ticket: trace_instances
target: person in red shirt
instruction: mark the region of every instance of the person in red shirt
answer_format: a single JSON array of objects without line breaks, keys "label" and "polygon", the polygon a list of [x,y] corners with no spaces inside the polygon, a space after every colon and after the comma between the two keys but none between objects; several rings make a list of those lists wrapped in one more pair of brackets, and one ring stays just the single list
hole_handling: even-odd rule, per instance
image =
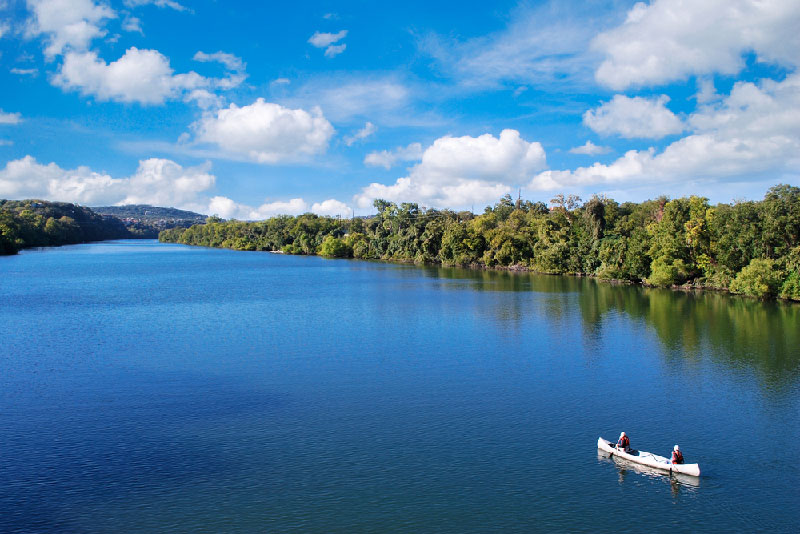
[{"label": "person in red shirt", "polygon": [[627,452],[630,450],[630,441],[625,432],[621,432],[619,439],[616,445],[616,449],[621,449]]},{"label": "person in red shirt", "polygon": [[684,463],[684,459],[677,443],[674,447],[672,454],[672,458],[671,460],[672,464],[682,464]]}]

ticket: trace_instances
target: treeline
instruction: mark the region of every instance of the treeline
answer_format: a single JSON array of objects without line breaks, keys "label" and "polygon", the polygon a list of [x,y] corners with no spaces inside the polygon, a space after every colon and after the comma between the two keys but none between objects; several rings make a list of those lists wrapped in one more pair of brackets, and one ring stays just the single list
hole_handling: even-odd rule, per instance
[{"label": "treeline", "polygon": [[68,203],[50,202],[39,200],[10,201],[0,199],[0,254],[14,254],[23,248],[49,246],[56,246],[94,241],[135,237],[118,218],[101,216],[87,208]]},{"label": "treeline", "polygon": [[705,197],[671,199],[662,197],[640,203],[622,202],[596,196],[584,203],[579,197],[558,195],[549,206],[541,202],[515,201],[507,195],[482,214],[420,208],[417,204],[374,201],[379,214],[369,218],[339,219],[309,214],[277,217],[258,222],[223,221],[213,216],[203,225],[167,230],[159,234],[160,241],[243,250],[264,250],[290,253],[462,266],[531,270],[544,273],[588,275],[661,287],[680,286],[723,289],[742,294],[800,300],[800,188],[787,185],[772,186],[762,201],[745,201],[711,206]]}]

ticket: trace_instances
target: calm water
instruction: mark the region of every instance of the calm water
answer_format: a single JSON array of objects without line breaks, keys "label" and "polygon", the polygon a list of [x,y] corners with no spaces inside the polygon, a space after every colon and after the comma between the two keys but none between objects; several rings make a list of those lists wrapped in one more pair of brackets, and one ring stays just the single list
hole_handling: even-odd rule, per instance
[{"label": "calm water", "polygon": [[[800,515],[800,307],[728,297],[611,286],[584,279],[416,267],[122,241],[26,252],[0,261],[0,532],[363,532],[700,531],[797,531]],[[689,462],[699,462],[704,475],[698,480],[673,480],[598,457],[596,437],[614,438],[625,429],[635,446],[665,455],[678,442]]]}]

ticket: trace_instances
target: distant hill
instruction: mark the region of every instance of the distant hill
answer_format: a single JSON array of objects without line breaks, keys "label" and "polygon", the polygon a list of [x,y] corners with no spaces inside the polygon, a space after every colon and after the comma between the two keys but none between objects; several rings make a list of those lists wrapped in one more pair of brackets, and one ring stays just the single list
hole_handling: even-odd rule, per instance
[{"label": "distant hill", "polygon": [[106,216],[112,216],[121,220],[133,234],[143,237],[157,237],[159,232],[166,229],[177,227],[187,228],[196,224],[204,224],[208,216],[193,212],[169,207],[160,207],[137,204],[135,205],[113,206],[92,207],[93,212]]},{"label": "distant hill", "polygon": [[179,221],[191,221],[195,224],[205,222],[207,215],[169,207],[160,207],[138,204],[134,205],[91,207],[94,212],[105,215],[111,215],[121,219],[128,218],[135,218],[142,221],[151,222],[164,220]]}]

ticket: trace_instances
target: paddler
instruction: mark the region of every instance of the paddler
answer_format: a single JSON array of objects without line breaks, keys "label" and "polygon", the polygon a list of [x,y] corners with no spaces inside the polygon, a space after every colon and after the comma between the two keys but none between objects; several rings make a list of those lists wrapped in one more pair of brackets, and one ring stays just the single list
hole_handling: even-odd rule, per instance
[{"label": "paddler", "polygon": [[621,433],[616,446],[617,449],[621,449],[627,452],[630,450],[630,443],[629,439],[624,431]]},{"label": "paddler", "polygon": [[677,443],[674,447],[672,454],[671,463],[674,464],[682,464],[684,463],[684,459]]}]

